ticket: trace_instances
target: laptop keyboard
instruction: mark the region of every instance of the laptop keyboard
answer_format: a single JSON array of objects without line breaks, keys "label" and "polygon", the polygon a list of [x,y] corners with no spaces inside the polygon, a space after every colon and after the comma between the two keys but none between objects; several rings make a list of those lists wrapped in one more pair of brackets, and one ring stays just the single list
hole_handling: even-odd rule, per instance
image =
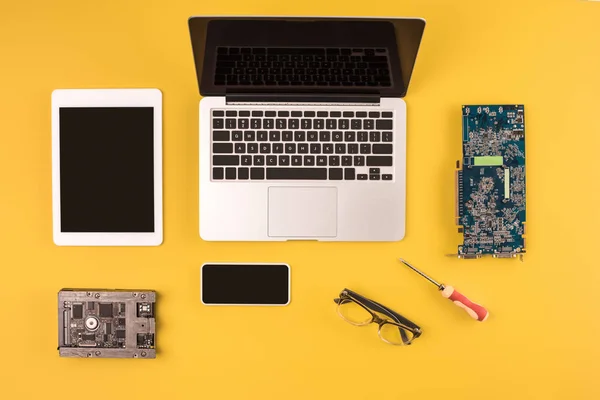
[{"label": "laptop keyboard", "polygon": [[213,109],[211,123],[212,181],[285,180],[304,180],[393,181],[393,128],[393,111],[315,111],[283,110],[272,111],[233,109],[220,110]]},{"label": "laptop keyboard", "polygon": [[387,50],[383,48],[275,48],[253,47],[217,47],[217,54],[214,85],[268,86],[312,86],[387,87],[391,86],[389,59]]}]

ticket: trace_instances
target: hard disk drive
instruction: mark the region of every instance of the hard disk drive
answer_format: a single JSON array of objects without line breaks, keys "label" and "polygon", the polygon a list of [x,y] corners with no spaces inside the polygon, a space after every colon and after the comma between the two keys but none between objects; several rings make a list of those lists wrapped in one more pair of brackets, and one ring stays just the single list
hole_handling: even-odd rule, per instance
[{"label": "hard disk drive", "polygon": [[70,289],[69,289],[62,289],[58,295],[58,320],[59,354],[63,357],[104,358],[156,358],[155,341],[155,314],[156,292],[145,290]]}]

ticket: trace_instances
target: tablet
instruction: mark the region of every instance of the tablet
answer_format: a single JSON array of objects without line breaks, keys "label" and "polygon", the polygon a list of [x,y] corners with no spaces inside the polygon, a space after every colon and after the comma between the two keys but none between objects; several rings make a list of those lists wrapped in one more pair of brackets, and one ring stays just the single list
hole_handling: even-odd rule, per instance
[{"label": "tablet", "polygon": [[56,245],[107,246],[156,246],[162,244],[163,234],[162,197],[162,93],[157,89],[68,89],[53,91],[52,96],[52,179],[53,201],[53,238]]}]

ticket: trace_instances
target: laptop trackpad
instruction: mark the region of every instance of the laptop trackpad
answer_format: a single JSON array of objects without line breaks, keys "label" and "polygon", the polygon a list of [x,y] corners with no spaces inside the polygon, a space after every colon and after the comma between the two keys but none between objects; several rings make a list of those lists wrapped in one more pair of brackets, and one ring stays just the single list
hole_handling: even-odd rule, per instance
[{"label": "laptop trackpad", "polygon": [[268,224],[268,236],[273,237],[295,237],[300,238],[323,237],[335,237],[337,233],[337,188],[333,187],[269,187]]}]

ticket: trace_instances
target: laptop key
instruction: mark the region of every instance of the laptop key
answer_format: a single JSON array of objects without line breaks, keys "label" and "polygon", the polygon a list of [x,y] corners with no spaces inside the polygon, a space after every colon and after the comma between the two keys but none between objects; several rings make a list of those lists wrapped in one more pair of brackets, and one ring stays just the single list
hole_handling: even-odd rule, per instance
[{"label": "laptop key", "polygon": [[250,124],[252,129],[261,129],[261,119],[251,119],[251,120]]},{"label": "laptop key", "polygon": [[317,143],[315,143],[310,145],[310,153],[313,154],[320,154],[321,152],[321,144]]},{"label": "laptop key", "polygon": [[377,120],[376,123],[376,129],[381,130],[388,130],[392,129],[393,125],[393,120],[389,119],[389,120],[382,119],[384,120]]},{"label": "laptop key", "polygon": [[276,128],[279,129],[286,129],[287,127],[287,120],[285,119],[277,119],[276,122]]},{"label": "laptop key", "polygon": [[330,168],[329,171],[329,179],[332,180],[342,180],[343,178],[343,169],[341,168]]},{"label": "laptop key", "polygon": [[368,138],[368,133],[363,131],[364,132],[358,132],[357,136],[358,142],[368,142],[369,136]]},{"label": "laptop key", "polygon": [[350,128],[350,123],[348,119],[340,119],[339,122],[339,129],[346,130]]},{"label": "laptop key", "polygon": [[213,155],[213,163],[211,163],[215,166],[235,166],[239,165],[239,156],[235,155]]},{"label": "laptop key", "polygon": [[392,154],[393,152],[392,150],[393,148],[392,144],[373,144],[372,149],[373,154]]},{"label": "laptop key", "polygon": [[230,136],[229,131],[219,131],[215,130],[217,131],[213,131],[213,141],[229,141]]},{"label": "laptop key", "polygon": [[345,168],[344,171],[344,180],[355,180],[355,169],[353,168]]},{"label": "laptop key", "polygon": [[322,142],[327,142],[331,140],[331,136],[329,131],[323,131],[319,133],[319,140]]},{"label": "laptop key", "polygon": [[275,167],[273,168],[267,168],[267,180],[327,180],[327,168],[279,168]]},{"label": "laptop key", "polygon": [[340,143],[335,145],[335,153],[338,154],[345,154],[346,152],[346,146],[344,143]]},{"label": "laptop key", "polygon": [[281,135],[279,131],[270,131],[269,136],[269,140],[272,141],[280,141],[281,139]]},{"label": "laptop key", "polygon": [[268,143],[264,143],[260,145],[260,153],[263,154],[267,154],[271,153],[271,145]]},{"label": "laptop key", "polygon": [[312,120],[310,119],[302,119],[301,121],[301,125],[302,129],[312,129]]},{"label": "laptop key", "polygon": [[323,143],[323,153],[326,154],[333,154],[334,151],[333,144],[329,143],[325,143],[324,145]]},{"label": "laptop key", "polygon": [[383,112],[382,115],[383,118],[391,118],[393,117],[393,113],[391,112]]},{"label": "laptop key", "polygon": [[[363,121],[363,129],[368,130],[373,130],[375,121],[371,119],[366,119],[364,120]],[[390,129],[392,128],[387,128]]]},{"label": "laptop key", "polygon": [[393,140],[392,132],[383,132],[382,135],[382,141],[385,142],[392,142]]},{"label": "laptop key", "polygon": [[376,132],[370,132],[370,141],[373,142],[380,142],[381,139],[380,132]]},{"label": "laptop key", "polygon": [[356,135],[354,131],[346,131],[344,135],[344,140],[347,142],[353,142],[355,141]]},{"label": "laptop key", "polygon": [[299,120],[297,119],[291,119],[287,122],[289,123],[289,128],[292,129],[299,129]]},{"label": "laptop key", "polygon": [[324,129],[324,120],[322,119],[316,119],[312,122],[314,123],[314,129],[320,130]]},{"label": "laptop key", "polygon": [[327,164],[327,157],[325,156],[317,156],[317,165],[320,166],[326,166]]},{"label": "laptop key", "polygon": [[246,144],[244,143],[236,143],[235,146],[235,153],[237,153],[241,154],[246,153]]},{"label": "laptop key", "polygon": [[392,156],[367,156],[367,166],[392,166],[392,160],[393,160]]},{"label": "laptop key", "polygon": [[391,181],[392,179],[392,175],[390,174],[383,174],[382,176],[382,180],[387,181]]},{"label": "laptop key", "polygon": [[259,147],[257,143],[248,143],[247,148],[248,153],[253,154],[254,154],[258,153],[259,149]]},{"label": "laptop key", "polygon": [[249,178],[249,168],[245,167],[240,167],[239,169],[238,167],[237,175],[239,180],[248,180]]},{"label": "laptop key", "polygon": [[315,164],[315,156],[304,156],[304,166],[314,166]]},{"label": "laptop key", "polygon": [[249,119],[244,118],[238,120],[238,129],[248,129],[249,127]]},{"label": "laptop key", "polygon": [[298,144],[298,153],[301,154],[308,154],[309,152],[309,145],[306,143],[302,143]]},{"label": "laptop key", "polygon": [[232,134],[232,141],[242,141],[243,137],[243,135],[242,131],[233,131]]},{"label": "laptop key", "polygon": [[293,132],[289,131],[284,131],[282,135],[283,135],[282,138],[283,141],[293,141]]},{"label": "laptop key", "polygon": [[248,166],[252,165],[252,156],[248,155],[245,155],[241,156],[241,165],[245,165]]},{"label": "laptop key", "polygon": [[369,174],[380,174],[380,168],[369,168]]},{"label": "laptop key", "polygon": [[366,174],[358,174],[357,176],[357,180],[368,180],[368,175]]},{"label": "laptop key", "polygon": [[371,154],[371,145],[367,143],[368,144],[361,144],[360,147],[360,153],[363,154]]},{"label": "laptop key", "polygon": [[332,166],[339,166],[340,164],[340,157],[338,156],[329,156],[329,165]]},{"label": "laptop key", "polygon": [[263,122],[263,128],[266,129],[274,129],[274,119],[264,119]]},{"label": "laptop key", "polygon": [[351,128],[357,130],[362,129],[362,120],[358,119],[354,119],[352,120],[351,121]]},{"label": "laptop key", "polygon": [[274,155],[270,155],[266,157],[266,165],[269,166],[276,166],[277,164],[277,156]]},{"label": "laptop key", "polygon": [[212,123],[212,128],[215,129],[223,129],[224,127],[224,120],[221,118],[213,118]]},{"label": "laptop key", "polygon": [[228,129],[236,129],[236,119],[229,118],[225,120],[225,127]]},{"label": "laptop key", "polygon": [[225,178],[229,180],[233,180],[236,179],[236,168],[234,167],[229,167],[225,169]]},{"label": "laptop key", "polygon": [[348,153],[349,154],[358,154],[359,152],[359,145],[357,144],[351,143],[347,145]]},{"label": "laptop key", "polygon": [[273,153],[278,154],[280,154],[284,152],[284,148],[282,143],[274,143],[273,146]]},{"label": "laptop key", "polygon": [[257,134],[257,141],[267,141],[268,139],[268,135],[267,131],[258,131]]},{"label": "laptop key", "polygon": [[279,157],[279,165],[284,166],[288,166],[290,163],[290,156],[284,155],[280,156]]},{"label": "laptop key", "polygon": [[264,179],[265,175],[265,169],[263,168],[251,168],[250,171],[250,175],[252,180],[260,180]]},{"label": "laptop key", "polygon": [[365,164],[365,156],[354,156],[354,165],[357,166],[364,166]]},{"label": "laptop key", "polygon": [[296,152],[296,144],[294,143],[287,143],[285,146],[285,153],[288,154],[295,154]]},{"label": "laptop key", "polygon": [[212,179],[215,180],[222,180],[224,177],[224,168],[220,167],[216,167],[218,168],[213,168],[212,173]]},{"label": "laptop key", "polygon": [[265,157],[261,155],[255,155],[253,158],[253,164],[256,166],[264,166],[265,162]]},{"label": "laptop key", "polygon": [[294,140],[297,142],[302,142],[306,140],[305,136],[305,132],[303,131],[296,131],[294,135]]},{"label": "laptop key", "polygon": [[302,164],[302,156],[292,156],[291,159],[291,165],[296,166],[301,166]]},{"label": "laptop key", "polygon": [[307,134],[307,140],[310,142],[314,141],[318,141],[318,135],[316,131],[309,131]]},{"label": "laptop key", "polygon": [[335,119],[327,119],[326,122],[326,128],[329,129],[337,129],[337,120]]},{"label": "laptop key", "polygon": [[244,133],[244,140],[247,141],[255,141],[255,132],[253,131],[247,131],[245,132]]}]

